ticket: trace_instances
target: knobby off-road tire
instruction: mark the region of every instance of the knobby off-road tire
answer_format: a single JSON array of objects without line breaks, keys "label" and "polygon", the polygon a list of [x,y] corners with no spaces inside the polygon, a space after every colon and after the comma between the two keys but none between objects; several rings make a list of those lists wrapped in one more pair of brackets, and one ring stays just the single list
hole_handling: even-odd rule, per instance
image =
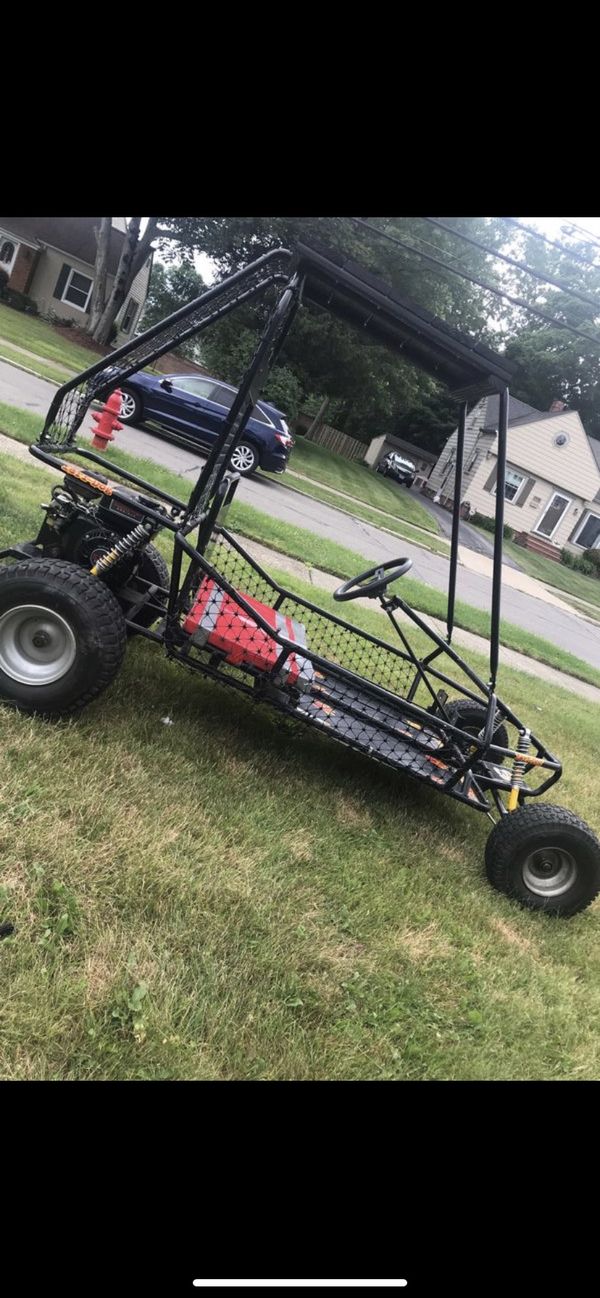
[{"label": "knobby off-road tire", "polygon": [[122,663],[126,645],[125,621],[116,598],[104,583],[75,564],[60,560],[31,559],[0,567],[0,700],[22,711],[53,717],[65,716],[77,711],[99,695],[114,679]]},{"label": "knobby off-road tire", "polygon": [[485,858],[487,876],[493,887],[520,902],[523,906],[557,916],[569,917],[588,907],[600,891],[600,843],[590,827],[570,810],[552,805],[528,805],[504,816],[495,826],[487,840]]}]

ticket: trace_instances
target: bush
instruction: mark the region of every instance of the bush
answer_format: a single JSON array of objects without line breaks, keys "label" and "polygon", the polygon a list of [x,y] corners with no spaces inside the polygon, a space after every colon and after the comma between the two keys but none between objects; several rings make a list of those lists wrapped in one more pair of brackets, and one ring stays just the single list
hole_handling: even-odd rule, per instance
[{"label": "bush", "polygon": [[[580,557],[573,554],[566,549],[562,549],[560,555],[560,562],[572,570],[582,573],[583,575],[592,576],[600,579],[600,553],[596,551],[586,551],[584,555]],[[590,555],[599,556],[592,559]]]},{"label": "bush", "polygon": [[595,571],[595,573],[600,579],[600,550],[596,549],[589,549],[585,551],[584,560],[591,565]]},{"label": "bush", "polygon": [[9,275],[7,271],[0,267],[0,298],[4,298],[6,291],[9,279]]},{"label": "bush", "polygon": [[[468,521],[491,533],[495,532],[495,521],[493,517],[485,516],[475,511],[470,516]],[[509,524],[504,524],[503,531],[504,539],[512,540],[514,536],[514,530]]]},{"label": "bush", "polygon": [[4,288],[2,295],[3,299],[9,307],[28,314],[37,315],[39,314],[37,305],[34,300],[23,294],[15,290]]}]

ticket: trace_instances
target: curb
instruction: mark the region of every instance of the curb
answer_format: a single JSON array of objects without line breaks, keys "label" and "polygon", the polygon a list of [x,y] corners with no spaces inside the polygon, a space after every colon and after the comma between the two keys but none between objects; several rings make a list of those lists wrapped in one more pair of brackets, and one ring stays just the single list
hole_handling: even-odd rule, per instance
[{"label": "curb", "polygon": [[[31,369],[0,354],[0,360],[9,365],[46,382],[59,389],[63,384],[44,375],[39,374],[39,372]],[[67,378],[62,382],[68,382]]]}]

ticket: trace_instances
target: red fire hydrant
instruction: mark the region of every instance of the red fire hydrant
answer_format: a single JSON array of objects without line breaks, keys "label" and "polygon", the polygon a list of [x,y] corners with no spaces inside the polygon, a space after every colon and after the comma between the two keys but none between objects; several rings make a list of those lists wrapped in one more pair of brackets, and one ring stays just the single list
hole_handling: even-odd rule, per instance
[{"label": "red fire hydrant", "polygon": [[116,417],[120,412],[122,396],[121,391],[117,389],[110,394],[102,412],[92,412],[92,418],[96,423],[92,445],[95,449],[106,450],[109,440],[114,440],[114,431],[122,429],[123,426]]}]

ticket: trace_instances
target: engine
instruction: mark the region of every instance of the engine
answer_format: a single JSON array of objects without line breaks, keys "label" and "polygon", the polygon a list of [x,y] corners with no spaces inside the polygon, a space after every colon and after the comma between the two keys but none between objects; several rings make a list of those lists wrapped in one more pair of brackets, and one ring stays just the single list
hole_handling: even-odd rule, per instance
[{"label": "engine", "polygon": [[[127,500],[99,494],[96,489],[78,481],[76,487],[70,478],[65,478],[64,483],[53,488],[50,504],[42,506],[47,514],[35,542],[41,548],[45,557],[61,558],[90,569],[115,550],[126,536],[136,541],[134,546],[102,575],[110,586],[123,584],[135,566],[141,551],[158,529],[154,523],[145,523],[144,503],[155,511],[164,512],[157,502],[148,500],[133,492],[126,492]],[[135,528],[138,537],[131,537]]]}]

